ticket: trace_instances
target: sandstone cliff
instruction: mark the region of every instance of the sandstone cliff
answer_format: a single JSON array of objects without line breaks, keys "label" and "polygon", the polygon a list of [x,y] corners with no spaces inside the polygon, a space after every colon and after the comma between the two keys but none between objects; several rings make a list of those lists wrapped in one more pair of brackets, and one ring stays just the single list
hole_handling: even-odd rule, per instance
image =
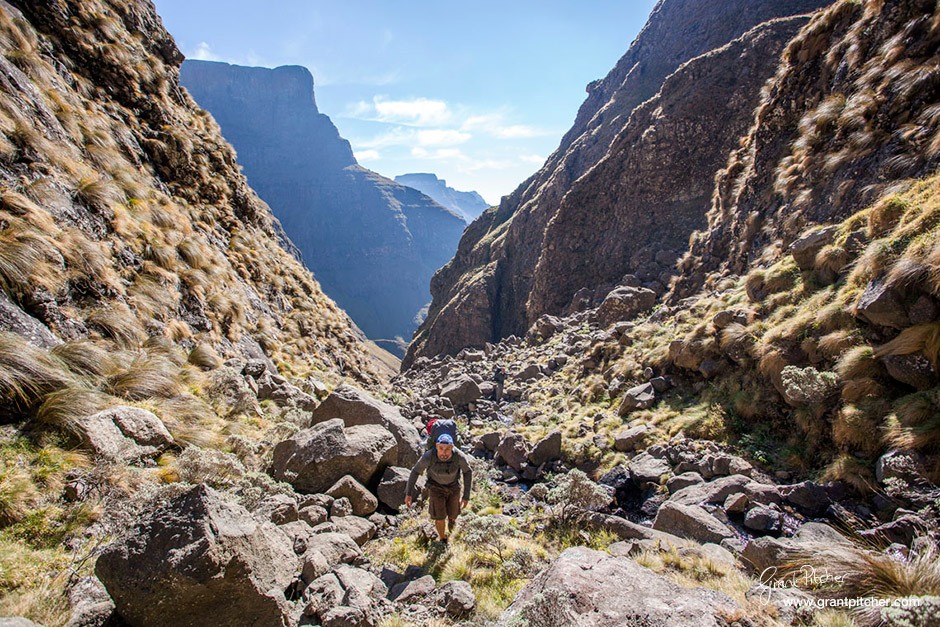
[{"label": "sandstone cliff", "polygon": [[[577,262],[578,250],[566,252],[567,244],[546,240],[546,229],[575,182],[593,168],[596,181],[604,180],[603,168],[616,163],[616,158],[599,165],[617,137],[625,138],[634,110],[663,89],[664,81],[684,63],[728,44],[759,24],[778,17],[806,13],[825,5],[825,1],[708,3],[697,1],[665,0],[656,6],[646,27],[606,78],[589,85],[589,94],[573,126],[543,168],[467,229],[454,259],[432,279],[433,302],[427,319],[420,329],[405,361],[407,365],[416,356],[455,351],[512,334],[522,334],[540,313],[567,305],[577,287],[596,288],[634,270],[628,263],[639,249],[621,246],[605,270],[578,285],[578,276],[565,277],[559,293],[552,293],[549,265],[543,266],[544,280],[530,313],[525,307],[536,280],[536,267],[543,252],[556,246],[558,257],[567,257],[580,271],[596,260]],[[773,35],[753,33],[753,41],[738,44],[736,50],[753,47],[749,62],[739,69],[730,52],[701,59],[684,80],[697,80],[699,73],[711,77],[710,95],[725,98],[736,80],[739,88],[729,111],[723,111],[724,103],[704,102],[698,109],[678,102],[672,105],[686,110],[658,112],[654,104],[644,109],[650,123],[662,122],[659,132],[686,141],[686,146],[663,145],[660,157],[675,165],[675,176],[682,175],[684,152],[697,144],[716,140],[730,147],[735,129],[742,130],[748,125],[760,86],[774,73],[775,64],[760,56],[779,50],[781,35]],[[680,232],[662,241],[676,247],[703,219],[688,214],[707,211],[707,183],[724,157],[719,149],[708,163],[696,163],[696,184],[687,197],[662,204],[666,210],[678,205]],[[648,182],[638,175],[634,182],[625,179],[620,191],[629,193],[648,186],[647,197],[668,198],[676,191],[675,179],[663,174]],[[630,198],[613,195],[600,207],[568,207],[566,214],[607,210],[616,205],[629,205]],[[628,230],[605,234],[606,241],[627,241],[635,236]],[[664,97],[690,89],[677,80],[672,83]],[[643,137],[643,126],[637,123],[631,132],[634,142]],[[698,128],[695,113],[712,116]],[[729,133],[725,136],[718,121],[724,113]],[[665,213],[657,217],[663,222],[672,223],[672,215]],[[730,82],[722,83],[721,62]],[[636,160],[642,160],[641,147],[636,144]],[[612,181],[623,173],[611,173],[606,180]],[[617,209],[623,217],[632,210]],[[644,212],[638,203],[634,212]]]},{"label": "sandstone cliff", "polygon": [[462,219],[416,190],[398,184],[358,165],[350,148],[330,120],[316,108],[312,75],[304,68],[295,66],[272,69],[235,66],[217,62],[184,61],[180,79],[199,104],[213,114],[228,141],[233,145],[250,184],[269,205],[327,293],[343,307],[369,338],[393,340],[397,336],[407,341],[419,322],[416,317],[429,300],[428,284],[433,273],[451,257],[464,227]]}]

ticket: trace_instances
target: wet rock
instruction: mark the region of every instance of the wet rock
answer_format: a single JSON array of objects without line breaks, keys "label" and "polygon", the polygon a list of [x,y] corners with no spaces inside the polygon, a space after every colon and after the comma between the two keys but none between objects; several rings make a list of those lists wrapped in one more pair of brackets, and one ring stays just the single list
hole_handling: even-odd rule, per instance
[{"label": "wet rock", "polygon": [[325,491],[344,475],[350,475],[362,484],[368,484],[374,475],[393,463],[398,458],[396,441],[392,434],[379,425],[369,424],[345,428],[342,420],[337,418],[323,422],[297,433],[275,446],[271,471],[275,479],[288,482],[298,491],[316,493]]},{"label": "wet rock", "polygon": [[311,425],[316,425],[329,420],[340,419],[346,427],[370,425],[379,425],[394,436],[397,447],[397,453],[392,463],[399,466],[410,467],[414,465],[423,452],[420,436],[414,426],[403,417],[397,408],[380,401],[363,391],[345,384],[336,388],[313,412]]},{"label": "wet rock", "polygon": [[677,536],[703,542],[720,543],[723,539],[735,537],[735,533],[729,528],[699,506],[684,505],[668,501],[661,506],[653,523],[653,529],[666,532]]}]

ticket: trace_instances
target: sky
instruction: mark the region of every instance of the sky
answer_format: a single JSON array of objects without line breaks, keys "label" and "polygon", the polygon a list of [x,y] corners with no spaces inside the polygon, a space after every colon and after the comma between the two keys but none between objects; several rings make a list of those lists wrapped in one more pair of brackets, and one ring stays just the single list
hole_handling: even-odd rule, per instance
[{"label": "sky", "polygon": [[622,56],[645,23],[656,0],[593,0],[577,3],[570,0],[481,0],[477,2],[358,0],[154,0],[165,25],[186,57],[254,66],[303,65],[313,72],[318,109],[329,116],[351,145],[360,164],[387,177],[412,172],[432,172],[460,191],[476,190],[493,205],[541,167],[573,122],[589,82],[604,77]]}]

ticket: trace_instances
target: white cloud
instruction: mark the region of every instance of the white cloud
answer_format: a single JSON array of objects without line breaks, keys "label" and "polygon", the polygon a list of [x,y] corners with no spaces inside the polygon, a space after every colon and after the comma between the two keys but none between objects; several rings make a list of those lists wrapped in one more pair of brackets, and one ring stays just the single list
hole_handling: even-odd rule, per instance
[{"label": "white cloud", "polygon": [[369,150],[358,151],[354,152],[355,159],[360,162],[373,161],[377,160],[381,158],[381,154],[377,150],[371,149]]},{"label": "white cloud", "polygon": [[451,146],[461,144],[466,142],[472,138],[471,134],[455,130],[447,129],[429,129],[417,131],[417,141],[422,146]]},{"label": "white cloud", "polygon": [[522,139],[538,137],[548,135],[546,131],[529,126],[520,124],[508,125],[504,123],[504,115],[500,113],[491,113],[487,114],[470,116],[461,124],[461,130],[478,130],[500,139]]},{"label": "white cloud", "polygon": [[[382,96],[375,96],[372,103],[360,101],[349,106],[344,116],[371,121],[420,127],[430,127],[446,125],[451,121],[453,115],[446,102],[422,97],[408,100],[390,100]],[[395,80],[398,76],[390,76],[390,80]]]},{"label": "white cloud", "polygon": [[212,61],[222,61],[222,58],[212,52],[211,47],[207,42],[203,41],[198,44],[195,51],[191,54],[187,57],[195,60]]}]

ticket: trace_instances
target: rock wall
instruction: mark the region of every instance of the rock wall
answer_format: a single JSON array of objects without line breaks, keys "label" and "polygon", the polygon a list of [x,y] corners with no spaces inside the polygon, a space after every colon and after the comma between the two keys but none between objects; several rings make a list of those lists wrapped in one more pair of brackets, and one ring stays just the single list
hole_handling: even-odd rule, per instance
[{"label": "rock wall", "polygon": [[[536,301],[531,314],[525,308],[535,280],[535,270],[543,251],[557,245],[545,237],[547,227],[575,182],[600,163],[627,126],[636,107],[659,93],[667,77],[687,61],[728,44],[755,26],[775,18],[806,13],[829,3],[823,1],[765,2],[721,2],[664,0],[656,6],[645,28],[607,77],[588,86],[588,95],[572,127],[543,168],[502,201],[499,207],[486,212],[466,230],[454,259],[437,273],[432,281],[433,301],[426,321],[419,330],[405,361],[406,367],[416,356],[455,351],[467,345],[479,345],[508,335],[524,333],[536,316],[543,311],[542,300]],[[774,73],[772,68],[750,85],[755,90]],[[669,159],[682,159],[684,149],[664,155]],[[610,276],[628,273],[628,266],[611,271]],[[633,237],[629,229],[609,236]],[[630,201],[614,197],[608,204]],[[593,289],[598,285],[585,282],[581,286]],[[651,193],[672,191],[651,187]],[[744,119],[751,118],[751,111],[745,111]],[[552,303],[565,300],[552,296]],[[634,185],[641,186],[646,182],[639,179]],[[694,127],[686,132],[694,136]]]}]

